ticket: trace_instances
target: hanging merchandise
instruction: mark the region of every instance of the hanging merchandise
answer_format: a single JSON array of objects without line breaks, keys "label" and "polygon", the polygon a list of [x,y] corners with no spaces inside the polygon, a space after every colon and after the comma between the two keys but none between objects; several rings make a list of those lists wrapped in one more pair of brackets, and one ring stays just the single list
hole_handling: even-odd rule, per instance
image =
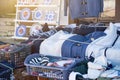
[{"label": "hanging merchandise", "polygon": [[100,13],[103,12],[103,0],[69,0],[69,3],[70,15],[72,19],[82,18],[95,17],[99,17]]},{"label": "hanging merchandise", "polygon": [[28,20],[30,17],[31,12],[29,8],[25,8],[21,10],[20,13],[20,19],[23,20]]},{"label": "hanging merchandise", "polygon": [[48,11],[45,16],[45,20],[48,21],[53,21],[55,17],[55,12],[53,11]]},{"label": "hanging merchandise", "polygon": [[32,19],[35,20],[40,20],[42,16],[42,11],[40,9],[37,8],[33,11],[32,15]]},{"label": "hanging merchandise", "polygon": [[16,36],[21,37],[23,37],[26,33],[26,26],[24,25],[19,25],[16,29]]},{"label": "hanging merchandise", "polygon": [[35,25],[34,23],[30,29],[30,35],[32,36],[35,35],[33,36],[37,35],[36,36],[40,34],[40,33],[44,31],[42,31],[42,27],[39,23],[35,23]]}]

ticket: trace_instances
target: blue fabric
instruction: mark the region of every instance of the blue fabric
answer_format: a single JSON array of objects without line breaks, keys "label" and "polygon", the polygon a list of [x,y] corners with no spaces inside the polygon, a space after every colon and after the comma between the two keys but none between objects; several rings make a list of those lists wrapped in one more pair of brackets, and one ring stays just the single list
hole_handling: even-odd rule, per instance
[{"label": "blue fabric", "polygon": [[[71,51],[72,56],[70,57],[73,57],[78,58],[76,57],[80,58],[84,58],[85,60],[85,55],[86,49],[89,44],[84,44],[80,43],[82,44],[76,43],[76,45],[72,46],[72,53]],[[101,32],[94,32],[92,33],[91,33],[85,36],[87,40],[84,42],[91,43],[92,41],[91,37],[92,38],[94,39],[94,40],[98,38],[106,35],[105,33]]]},{"label": "blue fabric", "polygon": [[[72,47],[72,53],[71,51],[72,57],[77,58],[84,58],[85,60],[85,52],[88,45],[89,44],[83,44],[75,43],[77,44]],[[87,41],[86,40],[86,42],[87,42]],[[88,40],[88,42],[89,42],[89,41]]]},{"label": "blue fabric", "polygon": [[[0,62],[1,64],[0,63],[0,78],[3,80],[3,79],[6,80],[10,80],[10,75],[12,71],[7,67],[5,67],[8,66],[12,68],[14,67],[9,63],[5,61],[2,62]],[[2,64],[7,65],[5,66],[1,65]]]},{"label": "blue fabric", "polygon": [[[74,42],[72,42],[67,40],[63,43],[62,48],[62,56],[64,57],[77,58],[84,58],[85,60],[85,55],[86,49],[89,44],[80,43]],[[89,33],[88,35],[84,36],[85,37],[78,35],[80,36],[76,35],[78,36],[74,36],[70,38],[69,39],[77,41],[91,43],[92,41],[91,37],[92,38],[94,38],[94,40],[98,38],[107,35],[104,33],[99,31],[97,32]]]},{"label": "blue fabric", "polygon": [[100,12],[103,12],[104,4],[104,0],[98,0],[100,3]]},{"label": "blue fabric", "polygon": [[[8,69],[6,68],[10,69],[7,67],[5,67],[8,66],[12,68],[14,67],[8,62],[6,61],[2,61],[0,62],[0,68]],[[7,65],[5,66],[1,65],[2,64]]]},{"label": "blue fabric", "polygon": [[106,28],[107,27],[91,27],[93,26],[90,27],[86,26],[82,25],[84,26],[74,28],[73,33],[76,34],[80,35],[84,35],[84,36],[95,31],[99,31],[103,32]]},{"label": "blue fabric", "polygon": [[[67,40],[63,43],[62,47],[61,51],[62,50],[61,52],[63,57],[71,57],[72,56],[71,52],[72,48],[72,46],[76,44],[77,43]],[[73,40],[83,42],[85,41],[85,37],[80,35],[76,35],[71,37],[68,39]]]},{"label": "blue fabric", "polygon": [[91,38],[97,39],[98,38],[102,36],[103,36],[107,35],[103,32],[101,31],[95,31],[97,32],[90,33],[85,36],[88,40],[91,40]]},{"label": "blue fabric", "polygon": [[93,17],[98,17],[101,11],[102,13],[103,11],[103,0],[69,0],[69,3],[70,15],[72,19],[80,18]]}]

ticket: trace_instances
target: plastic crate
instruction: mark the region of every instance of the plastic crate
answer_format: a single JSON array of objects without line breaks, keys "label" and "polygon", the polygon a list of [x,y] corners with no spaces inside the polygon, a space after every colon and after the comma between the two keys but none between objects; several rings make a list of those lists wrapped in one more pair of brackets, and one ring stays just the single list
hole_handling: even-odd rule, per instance
[{"label": "plastic crate", "polygon": [[4,42],[0,41],[0,45],[7,44]]},{"label": "plastic crate", "polygon": [[[69,73],[70,73],[72,68],[78,63],[76,62],[82,61],[82,59],[80,60],[72,58],[59,57],[51,56],[46,56],[39,54],[33,54],[29,55],[25,60],[24,63],[26,67],[27,71],[27,72],[29,75],[38,76],[49,78],[51,78],[61,80],[68,80]],[[50,62],[53,62],[61,60],[69,60],[69,59],[74,61],[70,64],[64,67],[47,66],[35,64],[30,64],[30,61],[34,58],[40,58],[41,57],[45,57],[49,58]]]},{"label": "plastic crate", "polygon": [[10,80],[10,76],[11,72],[10,69],[5,70],[5,69],[2,71],[0,71],[0,80]]},{"label": "plastic crate", "polygon": [[[0,80],[10,80],[11,74],[12,73],[12,70],[11,69],[12,69],[12,66],[8,63],[7,62],[0,62]],[[9,67],[11,67],[9,68]],[[11,69],[10,69],[11,68]]]},{"label": "plastic crate", "polygon": [[5,51],[0,51],[0,61],[7,61],[15,67],[13,68],[19,68],[24,66],[24,61],[26,57],[30,54],[30,49],[27,48],[29,48],[27,44],[26,46],[24,45],[14,45],[17,47],[11,51],[3,52]]},{"label": "plastic crate", "polygon": [[21,43],[20,45],[24,46],[24,51],[29,54],[33,53],[32,52],[32,48],[33,44],[32,42],[30,43]]}]

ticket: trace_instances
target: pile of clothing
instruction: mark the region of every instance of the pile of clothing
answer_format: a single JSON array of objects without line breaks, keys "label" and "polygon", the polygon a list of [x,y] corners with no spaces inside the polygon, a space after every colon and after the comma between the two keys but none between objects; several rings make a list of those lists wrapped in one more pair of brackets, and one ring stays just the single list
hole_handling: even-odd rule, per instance
[{"label": "pile of clothing", "polygon": [[35,30],[32,30],[33,32],[31,32],[31,36],[30,34],[29,39],[23,42],[20,43],[23,44],[32,44],[31,51],[31,53],[39,53],[39,47],[44,40],[50,37],[56,33],[61,30],[65,32],[66,33],[76,34],[84,36],[95,31],[103,31],[107,28],[105,27],[100,27],[105,25],[102,23],[98,23],[94,24],[90,24],[88,25],[82,24],[79,26],[74,25],[72,24],[65,26],[59,26],[52,28],[54,27],[51,28],[50,29],[46,23],[42,29],[42,32],[37,31],[36,33],[35,31],[37,30],[33,31]]},{"label": "pile of clothing", "polygon": [[[119,66],[120,62],[120,54],[119,56],[120,50],[120,45],[119,47],[120,40],[119,42],[120,38],[119,36],[120,34],[119,24],[112,24],[111,22],[108,28],[103,27],[98,30],[97,29],[99,28],[89,27],[76,27],[72,28],[66,27],[68,28],[57,27],[56,30],[57,30],[55,33],[48,37],[46,37],[46,39],[41,41],[37,48],[38,50],[37,54],[38,53],[45,55],[56,56],[61,57],[84,58],[84,60],[89,60],[85,63],[86,69],[86,70],[84,73],[78,72],[80,76],[80,77],[85,78],[95,79],[99,77],[108,77],[110,78],[119,77],[120,70]],[[83,34],[79,31],[83,30],[83,29],[90,31],[90,33],[85,33]],[[42,61],[44,62],[45,60],[45,65],[48,65],[49,61],[49,59],[45,58],[47,59]],[[42,63],[38,61],[35,60],[37,59],[34,59],[29,63],[33,64],[37,64],[36,63],[32,63],[35,61],[39,63]],[[59,64],[54,63],[50,63],[49,66],[55,66]],[[79,34],[74,33],[76,32],[78,32],[74,30],[78,30]],[[40,37],[39,37],[40,39],[42,38]],[[77,74],[74,72],[73,72],[73,73]],[[73,77],[72,80],[74,80]],[[79,67],[78,65],[77,67]]]},{"label": "pile of clothing", "polygon": [[80,58],[85,58],[85,54],[87,46],[93,41],[98,38],[106,35],[105,34],[105,33],[98,31],[96,32],[94,32],[84,36],[78,35],[73,36],[65,40],[62,46],[62,56],[65,57]]},{"label": "pile of clothing", "polygon": [[[57,33],[43,41],[40,46],[40,50],[39,52],[40,54],[56,56],[65,57],[82,58],[86,59],[88,60],[86,70],[87,68],[87,72],[84,75],[80,73],[80,77],[82,75],[83,78],[86,78],[95,79],[99,77],[106,77],[110,78],[119,77],[120,69],[119,67],[120,63],[120,49],[119,42],[120,44],[119,37],[120,33],[119,24],[114,24],[110,23],[109,27],[103,31],[97,31],[90,33],[86,35],[80,35],[71,33],[64,31],[61,30],[57,32]],[[94,59],[91,61],[89,60]]]},{"label": "pile of clothing", "polygon": [[49,55],[63,57],[70,57],[74,58],[77,57],[81,57],[85,58],[85,53],[87,45],[94,40],[100,37],[105,35],[105,33],[101,32],[97,32],[99,31],[91,33],[85,36],[75,34],[71,34],[67,32],[60,30],[62,31],[58,31],[57,33],[50,37],[46,39],[42,42],[40,46],[40,50],[39,52],[40,54]]},{"label": "pile of clothing", "polygon": [[[77,77],[75,76],[79,77],[77,76],[78,74],[80,78],[83,78],[96,79],[100,77],[113,78],[113,79],[118,78],[120,78],[120,53],[119,55],[120,51],[120,45],[119,47],[120,41],[120,32],[119,27],[120,29],[120,24],[116,24],[110,23],[110,26],[103,32],[107,34],[106,35],[99,38],[90,43],[86,49],[85,55],[87,58],[88,59],[93,58],[93,61],[90,61],[90,59],[87,63],[86,61],[87,67],[86,65],[87,70],[86,73],[82,74],[79,70],[76,72],[72,71],[69,77],[69,80],[80,80],[75,78]],[[71,76],[71,75],[75,75],[74,78],[72,77]]]},{"label": "pile of clothing", "polygon": [[[51,66],[51,67],[65,67],[72,64],[75,60],[71,58],[71,59],[63,59],[59,57],[48,56],[46,55],[46,56],[44,55],[44,56],[40,55],[40,54],[32,54],[32,55],[30,55],[29,57],[32,57],[31,59],[29,59],[29,63],[30,65],[39,65],[39,66]],[[33,57],[34,56],[34,57]]]},{"label": "pile of clothing", "polygon": [[52,30],[47,31],[34,35],[29,36],[28,40],[21,42],[21,44],[27,44],[25,45],[29,44],[27,45],[32,45],[31,48],[31,53],[39,53],[39,47],[42,41],[43,41],[49,37],[53,35],[57,32],[55,29],[50,29]]}]

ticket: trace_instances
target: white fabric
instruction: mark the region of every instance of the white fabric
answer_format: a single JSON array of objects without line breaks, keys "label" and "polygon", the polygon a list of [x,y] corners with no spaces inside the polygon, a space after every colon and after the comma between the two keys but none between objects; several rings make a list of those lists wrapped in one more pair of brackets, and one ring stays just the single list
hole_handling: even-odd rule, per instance
[{"label": "white fabric", "polygon": [[64,27],[70,28],[73,28],[77,27],[76,24],[71,24]]},{"label": "white fabric", "polygon": [[95,79],[99,77],[102,72],[100,70],[92,69],[88,69],[88,78],[91,79]]},{"label": "white fabric", "polygon": [[[113,65],[120,65],[120,35],[119,37],[115,43],[113,47],[107,49],[106,54],[108,61],[111,61]],[[118,29],[119,31],[120,25],[120,23],[116,23],[114,24],[117,28],[116,32]]]},{"label": "white fabric", "polygon": [[35,25],[34,23],[30,29],[30,34],[31,36],[35,35],[39,35],[39,33],[43,32],[42,29],[43,28],[39,23],[35,23]]},{"label": "white fabric", "polygon": [[113,78],[118,76],[118,71],[114,70],[108,70],[106,71],[101,74],[101,77]]},{"label": "white fabric", "polygon": [[120,31],[120,23],[116,23],[113,25],[117,26],[118,31]]},{"label": "white fabric", "polygon": [[114,46],[110,48],[108,48],[106,52],[106,56],[109,62],[110,60],[113,65],[120,65],[120,37],[119,37]]},{"label": "white fabric", "polygon": [[88,74],[83,74],[83,76],[82,74],[83,78],[88,78]]},{"label": "white fabric", "polygon": [[86,57],[87,55],[89,59],[90,56],[92,52],[93,54],[92,55],[93,57],[97,57],[103,54],[99,52],[102,51],[100,50],[107,48],[107,47],[111,47],[117,36],[116,32],[117,34],[117,29],[114,24],[110,23],[110,26],[105,30],[106,36],[101,37],[95,40],[89,44],[86,50]]},{"label": "white fabric", "polygon": [[69,76],[69,80],[76,80],[76,75],[79,75],[77,74],[82,75],[78,72],[71,72]]},{"label": "white fabric", "polygon": [[62,31],[59,31],[50,37],[46,39],[41,43],[39,53],[42,54],[46,55],[57,56],[61,57],[61,48],[64,41],[70,37],[74,36],[76,34],[70,34],[66,33],[61,30]]},{"label": "white fabric", "polygon": [[114,68],[115,70],[119,70],[120,72],[120,65],[116,65]]},{"label": "white fabric", "polygon": [[61,60],[56,62],[57,63],[59,67],[64,67],[65,64],[70,64],[76,61],[72,60]]},{"label": "white fabric", "polygon": [[88,73],[87,71],[88,78],[93,79],[95,79],[99,77],[101,73],[105,70],[105,66],[107,66],[107,59],[103,56],[99,56],[101,57],[96,58],[94,62],[88,62]]},{"label": "white fabric", "polygon": [[[106,52],[106,56],[107,60],[105,62],[104,58],[103,60],[101,59],[101,62],[100,59],[98,59],[98,62],[101,63],[102,60],[103,62],[102,63],[103,64],[98,64],[97,62],[97,65],[95,60],[93,63],[88,63],[88,74],[87,74],[89,78],[94,79],[100,76],[100,74],[104,73],[103,74],[102,76],[106,76],[105,75],[109,73],[107,72],[103,73],[103,69],[100,70],[99,68],[102,68],[102,66],[107,66],[106,63],[106,62],[110,61],[113,65],[120,65],[120,37],[117,39],[117,31],[119,28],[117,27],[120,27],[120,25],[116,24],[114,24],[110,23],[110,26],[104,31],[106,34],[106,36],[101,37],[95,40],[89,45],[88,46],[86,50],[86,57],[87,55],[89,59],[90,56],[92,56],[95,58],[96,61],[98,57],[102,57],[104,55],[106,47],[107,48],[108,48]],[[108,76],[111,77],[115,76],[117,72],[114,73]],[[113,44],[116,39],[118,40],[116,41],[114,45]],[[92,52],[92,55],[91,54]]]},{"label": "white fabric", "polygon": [[[111,65],[120,65],[120,35],[114,45],[110,48],[109,47],[106,51],[106,56],[108,60],[109,61],[113,64]],[[99,52],[103,54],[104,54],[105,50],[106,49],[104,49]],[[116,27],[118,27],[117,25]],[[117,30],[116,29],[116,31],[117,31]],[[106,43],[105,42],[105,44],[106,44]]]}]

